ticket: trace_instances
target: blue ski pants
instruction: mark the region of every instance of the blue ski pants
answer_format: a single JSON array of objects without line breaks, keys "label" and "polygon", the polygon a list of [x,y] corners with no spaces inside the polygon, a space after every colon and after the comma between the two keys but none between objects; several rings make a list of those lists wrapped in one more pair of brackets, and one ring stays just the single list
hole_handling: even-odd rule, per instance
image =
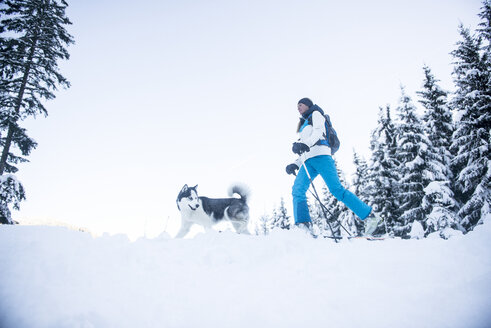
[{"label": "blue ski pants", "polygon": [[[336,199],[342,202],[363,221],[370,213],[372,209],[351,192],[343,187],[340,182],[334,160],[331,156],[327,155],[312,157],[304,162],[311,177],[312,181],[320,174],[327,186],[329,190]],[[299,170],[292,189],[294,218],[296,224],[311,221],[307,202],[306,193],[310,185],[310,181],[303,164]]]}]

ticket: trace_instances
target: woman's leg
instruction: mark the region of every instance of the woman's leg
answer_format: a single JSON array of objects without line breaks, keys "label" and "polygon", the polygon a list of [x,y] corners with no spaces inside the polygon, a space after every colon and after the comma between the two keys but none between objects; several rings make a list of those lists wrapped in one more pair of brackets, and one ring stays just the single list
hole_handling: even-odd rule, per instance
[{"label": "woman's leg", "polygon": [[315,157],[309,160],[311,165],[317,170],[324,180],[329,190],[335,198],[342,202],[362,220],[364,220],[370,213],[372,209],[351,192],[343,187],[339,180],[335,163],[331,156],[326,155]]},{"label": "woman's leg", "polygon": [[[292,189],[293,203],[293,210],[294,214],[295,224],[311,221],[308,207],[306,193],[310,185],[310,181],[308,176],[303,165],[302,165],[299,170]],[[313,179],[319,174],[314,168],[309,165],[308,161],[305,163],[308,168],[309,173],[313,181]]]}]

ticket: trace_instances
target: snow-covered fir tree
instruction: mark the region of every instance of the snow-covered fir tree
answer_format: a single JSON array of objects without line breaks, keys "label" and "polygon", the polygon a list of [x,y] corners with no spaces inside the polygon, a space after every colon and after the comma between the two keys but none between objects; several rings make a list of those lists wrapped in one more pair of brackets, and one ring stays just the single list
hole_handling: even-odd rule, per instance
[{"label": "snow-covered fir tree", "polygon": [[[324,185],[319,196],[325,208],[323,208],[317,201],[313,207],[312,221],[319,229],[319,234],[326,236],[337,236],[341,236],[347,223],[342,221],[346,219],[344,214],[348,213],[348,208],[343,203],[339,201],[331,194],[326,185]],[[344,187],[349,188],[343,172],[336,163],[337,171],[340,182]],[[327,215],[329,221],[325,220]],[[357,232],[355,227],[354,235]],[[340,224],[342,224],[344,228],[342,228]]]},{"label": "snow-covered fir tree", "polygon": [[[444,166],[449,166],[451,157],[449,150],[451,137],[454,130],[451,111],[448,105],[448,93],[438,85],[439,80],[435,77],[428,66],[423,66],[424,75],[423,90],[416,93],[420,96],[419,102],[423,105],[424,109],[423,120],[424,130],[435,149],[441,150],[443,147],[447,150],[441,153]],[[450,174],[449,168],[446,173],[446,175]]]},{"label": "snow-covered fir tree", "polygon": [[448,227],[454,228],[460,228],[456,212],[456,202],[451,188],[452,174],[450,167],[452,156],[449,150],[453,131],[453,125],[451,112],[448,104],[448,93],[440,88],[437,83],[438,81],[434,76],[428,66],[423,67],[424,75],[423,90],[416,93],[420,96],[419,102],[424,106],[423,124],[424,129],[429,141],[427,154],[426,165],[430,174],[424,187],[423,208],[425,216],[423,220],[423,226],[425,230],[425,234],[443,230]]},{"label": "snow-covered fir tree", "polygon": [[265,214],[261,215],[255,225],[255,231],[256,235],[268,235],[271,230],[271,217]]},{"label": "snow-covered fir tree", "polygon": [[[315,233],[320,234],[324,231],[324,227],[326,226],[326,221],[319,203],[315,198],[314,193],[309,190],[307,195],[307,199],[310,217],[314,227],[313,230]],[[322,194],[320,194],[319,197],[322,197]]]},{"label": "snow-covered fir tree", "polygon": [[292,225],[291,218],[288,214],[285,205],[283,197],[281,197],[279,207],[273,210],[273,214],[271,218],[271,227],[272,229],[277,228],[289,230],[289,228],[290,230]]},{"label": "snow-covered fir tree", "polygon": [[[339,213],[337,219],[339,227],[339,235],[344,236],[355,236],[363,234],[364,224],[356,216],[353,212],[346,207],[344,203],[337,201],[337,205],[336,209]],[[351,190],[352,189],[346,178],[344,172],[340,169],[338,169],[338,174],[341,184],[346,188]],[[335,199],[332,195],[330,196]]]},{"label": "snow-covered fir tree", "polygon": [[[457,43],[457,47],[452,53],[454,60],[453,80],[456,86],[456,90],[452,104],[456,119],[456,129],[453,135],[451,149],[455,154],[452,164],[455,176],[455,190],[456,198],[461,204],[459,212],[461,223],[468,231],[478,224],[483,216],[490,211],[491,155],[490,135],[491,123],[491,87],[489,49],[489,2],[485,1],[485,10],[481,13],[482,23],[486,28],[477,36],[472,35],[469,29],[460,26],[459,30],[461,38]],[[484,47],[483,38],[487,38]]]},{"label": "snow-covered fir tree", "polygon": [[424,133],[424,129],[421,121],[417,115],[416,108],[411,99],[406,93],[403,87],[401,87],[401,96],[398,107],[396,109],[399,119],[395,133],[397,142],[397,157],[399,164],[399,173],[400,177],[399,186],[397,190],[397,196],[400,206],[399,210],[400,214],[395,223],[394,230],[396,235],[405,236],[409,233],[412,223],[416,220],[422,223],[425,218],[425,214],[422,205],[422,201],[425,194],[424,189],[433,178],[433,173],[429,167],[428,164],[431,157],[429,153],[430,147],[430,142]]},{"label": "snow-covered fir tree", "polygon": [[0,176],[0,224],[10,224],[14,223],[11,217],[11,208],[19,210],[20,206],[20,202],[25,199],[25,193],[24,189],[22,185],[13,174],[5,174]]},{"label": "snow-covered fir tree", "polygon": [[487,54],[487,59],[490,60],[489,55],[491,52],[491,0],[485,0],[481,8],[481,12],[479,14],[480,19],[481,17],[481,22],[479,23],[479,27],[477,30],[482,39],[483,45],[483,49]]},{"label": "snow-covered fir tree", "polygon": [[[353,153],[353,162],[355,166],[355,171],[352,177],[352,185],[354,193],[356,196],[366,203],[369,203],[370,199],[369,188],[369,182],[368,177],[369,171],[368,164],[364,158],[359,156],[354,150]],[[356,225],[356,231],[363,231],[363,222],[360,220],[354,220],[353,224]]]},{"label": "snow-covered fir tree", "polygon": [[2,76],[0,87],[2,109],[0,128],[6,133],[2,139],[2,152],[0,162],[0,175],[6,172],[12,172],[16,170],[10,163],[16,163],[20,162],[20,157],[11,153],[12,143],[20,149],[23,156],[27,156],[36,145],[34,141],[27,136],[26,131],[19,126],[20,121],[29,116],[47,115],[47,111],[44,105],[43,99],[49,100],[55,98],[53,91],[59,86],[66,87],[70,86],[69,82],[60,74],[57,63],[58,59],[68,59],[69,55],[66,46],[73,43],[73,37],[66,31],[65,26],[71,23],[65,15],[65,10],[68,5],[64,0],[12,0],[4,4],[0,9],[3,18],[0,22],[0,72]]},{"label": "snow-covered fir tree", "polygon": [[[331,195],[326,186],[323,186],[319,195],[322,205],[317,202],[319,201],[312,201],[312,209],[311,216],[313,224],[318,227],[319,234],[323,236],[331,236],[333,235],[338,236],[340,235],[339,231],[340,227],[338,223],[339,216],[341,212],[337,205],[338,201]],[[324,207],[323,209],[322,204]]]},{"label": "snow-covered fir tree", "polygon": [[365,159],[357,154],[356,151],[353,151],[353,162],[355,166],[355,171],[352,177],[352,184],[355,195],[363,201],[368,201],[369,197],[367,192],[368,184],[367,174],[368,176],[368,165]]},{"label": "snow-covered fir tree", "polygon": [[367,191],[369,198],[369,204],[385,221],[389,229],[388,233],[391,233],[391,229],[399,214],[399,205],[396,193],[398,186],[399,177],[397,168],[398,164],[396,156],[396,149],[395,126],[391,117],[391,110],[389,104],[384,108],[380,108],[377,125],[376,129],[372,132],[370,144],[371,154],[371,159],[369,163],[367,178],[368,182]]},{"label": "snow-covered fir tree", "polygon": [[[57,61],[61,59],[68,59],[69,55],[66,46],[74,42],[72,37],[64,28],[71,23],[65,14],[65,10],[68,5],[64,0],[12,0],[10,1],[0,1],[0,141],[1,150],[0,163],[0,175],[15,173],[18,169],[17,164],[28,161],[26,158],[38,144],[27,135],[26,129],[21,126],[22,121],[28,117],[41,114],[47,116],[45,101],[55,98],[54,91],[60,86],[69,88],[69,83],[59,72]],[[19,191],[24,188],[11,188],[9,181],[13,181],[11,177],[2,180],[0,206],[0,217],[8,218],[11,212],[6,210],[10,201],[14,209],[18,207],[18,201],[24,199],[15,190]],[[20,183],[16,180],[16,186]],[[10,190],[13,194],[7,194]]]}]

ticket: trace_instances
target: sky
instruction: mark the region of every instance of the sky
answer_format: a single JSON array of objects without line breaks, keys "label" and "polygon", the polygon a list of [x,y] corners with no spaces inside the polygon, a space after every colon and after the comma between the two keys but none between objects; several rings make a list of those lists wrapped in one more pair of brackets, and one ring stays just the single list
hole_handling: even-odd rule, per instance
[{"label": "sky", "polygon": [[60,71],[71,83],[71,88],[56,91],[57,98],[46,104],[50,116],[26,120],[24,126],[39,145],[16,175],[27,190],[27,199],[12,217],[21,222],[58,222],[100,233],[155,236],[165,230],[171,233],[178,228],[180,217],[176,204],[177,194],[184,184],[197,185],[200,195],[215,198],[227,197],[227,188],[234,182],[246,183],[251,190],[251,219],[271,213],[283,197],[291,215],[291,187],[294,178],[285,174],[285,166],[295,160],[290,147],[296,139],[297,101],[308,96],[329,114],[341,140],[341,148],[334,156],[349,181],[354,169],[352,162],[353,149],[368,159],[370,134],[376,125],[379,107],[389,104],[396,107],[402,84],[415,102],[423,80],[423,64],[430,67],[444,89],[452,90],[452,58],[450,54],[459,38],[459,23],[474,30],[479,22],[480,0],[359,1],[343,2],[305,0],[281,1],[157,1],[97,0],[68,1],[67,15],[73,23],[68,29],[76,43],[68,48],[72,58],[60,63]]}]

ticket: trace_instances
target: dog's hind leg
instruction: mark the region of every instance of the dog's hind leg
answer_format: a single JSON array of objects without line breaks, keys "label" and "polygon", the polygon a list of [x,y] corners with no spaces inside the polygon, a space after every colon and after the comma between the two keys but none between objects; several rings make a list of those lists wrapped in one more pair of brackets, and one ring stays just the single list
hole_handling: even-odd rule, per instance
[{"label": "dog's hind leg", "polygon": [[231,221],[232,224],[236,232],[240,234],[250,234],[250,233],[247,227],[248,223],[247,221]]},{"label": "dog's hind leg", "polygon": [[193,223],[189,221],[181,220],[181,226],[179,231],[176,235],[175,238],[184,238],[189,231]]}]

